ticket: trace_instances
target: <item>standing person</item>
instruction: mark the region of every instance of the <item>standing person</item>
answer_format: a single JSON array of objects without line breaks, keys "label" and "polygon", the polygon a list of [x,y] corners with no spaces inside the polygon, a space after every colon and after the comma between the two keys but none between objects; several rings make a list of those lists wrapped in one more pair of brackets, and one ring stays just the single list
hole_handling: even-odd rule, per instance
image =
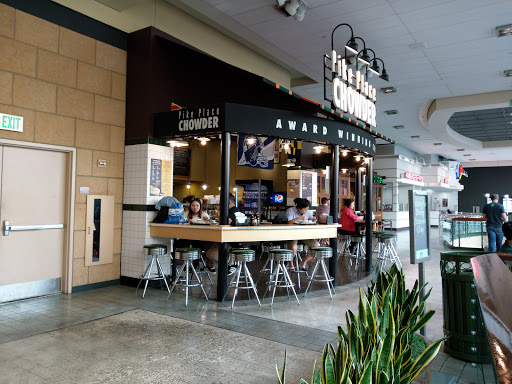
[{"label": "standing person", "polygon": [[[321,204],[317,206],[315,213],[315,216],[318,222],[326,223],[326,219],[325,215],[329,215],[330,213],[330,199],[326,197],[322,197],[324,198],[321,198]],[[321,216],[324,215],[324,217]]]},{"label": "standing person", "polygon": [[[290,208],[286,211],[286,215],[288,220],[288,224],[293,224],[299,220],[306,221],[315,221],[311,211],[309,211],[310,203],[307,199],[301,198],[295,198],[294,201],[295,206]],[[306,256],[299,267],[302,270],[306,270],[306,265],[309,260],[311,260],[310,247],[319,247],[319,242],[314,239],[301,240],[301,242],[308,246],[308,251]],[[297,240],[292,240],[288,242],[288,248],[292,250],[295,256],[297,252]],[[293,264],[294,263],[290,262],[290,268],[293,268]]]},{"label": "standing person", "polygon": [[498,203],[499,198],[499,194],[491,194],[491,203],[485,205],[483,209],[483,217],[486,221],[486,225],[488,237],[488,243],[489,252],[495,252],[501,248],[503,240],[503,232],[502,227],[508,220],[505,210],[502,204]]},{"label": "standing person", "polygon": [[235,213],[240,212],[241,212],[239,208],[237,207],[236,206],[236,199],[234,195],[230,193],[229,197],[228,210],[229,208],[228,215],[228,225],[231,225],[232,222],[236,220],[236,218]]},{"label": "standing person", "polygon": [[356,235],[355,221],[361,221],[364,217],[357,216],[354,211],[355,207],[355,203],[353,199],[345,199],[340,215],[339,223],[342,227],[338,230],[340,234],[351,235]]}]

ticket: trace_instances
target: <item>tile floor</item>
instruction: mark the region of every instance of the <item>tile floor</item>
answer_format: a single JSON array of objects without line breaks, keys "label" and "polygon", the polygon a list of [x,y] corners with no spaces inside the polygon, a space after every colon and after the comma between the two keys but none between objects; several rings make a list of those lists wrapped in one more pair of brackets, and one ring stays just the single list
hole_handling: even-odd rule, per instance
[{"label": "tile floor", "polygon": [[[119,314],[143,311],[182,321],[192,329],[196,329],[198,325],[220,329],[227,334],[227,338],[240,337],[240,346],[249,344],[260,345],[251,352],[255,360],[260,354],[268,356],[273,351],[273,358],[281,364],[285,349],[297,351],[310,357],[310,366],[305,370],[310,373],[314,362],[325,343],[335,343],[337,336],[337,326],[344,324],[344,314],[347,309],[356,310],[360,284],[365,287],[372,276],[368,276],[360,281],[338,286],[334,299],[330,300],[326,290],[317,290],[305,297],[300,295],[301,306],[285,297],[277,297],[274,306],[270,307],[268,298],[259,308],[254,300],[238,300],[231,311],[229,302],[221,303],[212,300],[207,302],[197,292],[190,298],[189,306],[185,309],[183,295],[178,291],[165,303],[166,293],[156,289],[150,289],[143,300],[133,287],[118,286],[77,293],[72,295],[55,295],[31,299],[0,305],[0,383],[56,382],[66,383],[69,377],[55,371],[55,381],[36,369],[23,369],[17,371],[19,355],[13,352],[28,347],[36,351],[52,348],[50,355],[57,347],[58,343],[52,346],[50,341],[62,339],[62,330],[81,329],[82,333],[95,328],[96,320]],[[433,362],[432,383],[495,383],[493,371],[490,365],[475,365],[455,359],[441,352]],[[439,241],[438,231],[433,229],[431,243],[433,259],[425,265],[426,279],[433,290],[428,302],[429,309],[436,309],[436,314],[427,327],[427,338],[433,340],[443,336],[443,324],[441,278],[439,270],[439,252],[445,248]],[[409,283],[411,287],[417,277],[417,266],[409,264],[409,239],[407,231],[399,231],[397,248]],[[208,372],[208,377],[185,382],[218,383],[255,382],[248,378],[241,380],[234,374],[225,376],[225,366],[218,364]],[[163,382],[150,375],[145,377],[126,381],[124,376],[102,378],[95,381],[85,376],[75,375],[72,382]],[[31,362],[44,364],[48,363],[45,352],[31,355]],[[206,336],[195,331],[188,334],[190,339],[211,340]],[[266,361],[269,365],[263,369],[275,373],[275,363]],[[202,343],[202,352],[210,344]],[[3,375],[7,372],[15,372],[14,376]]]}]

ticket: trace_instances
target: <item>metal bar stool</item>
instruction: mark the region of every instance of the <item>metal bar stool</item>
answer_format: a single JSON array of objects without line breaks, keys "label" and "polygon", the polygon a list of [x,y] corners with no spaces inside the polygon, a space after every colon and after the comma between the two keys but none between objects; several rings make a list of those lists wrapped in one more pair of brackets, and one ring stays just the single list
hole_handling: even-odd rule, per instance
[{"label": "metal bar stool", "polygon": [[267,259],[263,267],[259,272],[259,276],[256,282],[258,285],[259,281],[263,275],[267,275],[271,276],[273,274],[274,266],[274,260],[272,259],[270,254],[273,249],[281,249],[281,245],[276,245],[268,249],[268,254]]},{"label": "metal bar stool", "polygon": [[[247,262],[251,262],[255,260],[255,251],[250,249],[232,249],[229,253],[232,258],[237,265],[237,268],[228,285],[228,290],[230,286],[235,289],[234,295],[232,301],[231,308],[233,308],[236,297],[239,289],[246,289],[250,300],[249,290],[252,289],[253,290],[260,307],[261,304],[257,294],[257,290],[251,275],[247,266]],[[240,279],[242,276],[245,280],[245,287],[240,285]],[[227,294],[227,289],[225,294],[222,301],[224,301]]]},{"label": "metal bar stool", "polygon": [[348,258],[349,262],[350,260],[350,264],[352,267],[352,258],[350,253],[351,237],[350,235],[342,234],[338,235],[339,242],[341,242],[341,246],[338,250],[338,256]]},{"label": "metal bar stool", "polygon": [[355,247],[354,252],[352,256],[356,261],[356,268],[358,268],[360,259],[361,260],[365,261],[366,257],[366,253],[364,245],[366,239],[365,235],[354,235],[350,236],[352,237],[351,241],[356,243]]},{"label": "metal bar stool", "polygon": [[[175,252],[175,259],[184,261],[182,265],[173,284],[166,301],[168,300],[177,284],[181,286],[185,287],[185,305],[188,306],[189,287],[201,286],[200,287],[207,301],[208,297],[203,287],[202,281],[193,265],[193,260],[199,260],[201,253],[201,249],[195,248],[178,248]],[[193,284],[190,274],[190,269],[198,282]],[[181,276],[185,270],[185,276],[183,277]]]},{"label": "metal bar stool", "polygon": [[259,257],[260,260],[263,256],[263,254],[267,253],[268,256],[268,254],[270,249],[273,248],[277,248],[281,247],[277,245],[275,246],[273,246],[273,244],[269,242],[265,243],[261,243],[261,251]]},{"label": "metal bar stool", "polygon": [[294,257],[292,250],[284,249],[274,249],[276,248],[270,250],[269,256],[274,262],[274,270],[267,284],[267,288],[263,297],[263,300],[272,286],[273,290],[271,302],[271,306],[272,306],[275,295],[276,288],[286,288],[289,296],[289,289],[291,288],[294,295],[295,295],[298,305],[301,305],[295,291],[293,282],[288,272],[286,267],[286,263],[292,261]]},{"label": "metal bar stool", "polygon": [[[332,300],[332,293],[335,293],[333,282],[334,279],[329,275],[327,267],[325,263],[325,258],[332,258],[332,248],[328,247],[312,247],[310,250],[312,254],[317,260],[312,274],[309,279],[309,283],[304,294],[304,297],[310,289],[313,281],[326,282],[327,286],[331,298]],[[323,278],[321,277],[317,277],[318,268],[322,269]]]},{"label": "metal bar stool", "polygon": [[295,256],[294,257],[293,263],[294,269],[290,272],[297,275],[297,284],[299,289],[301,289],[301,283],[300,276],[301,274],[305,274],[307,279],[309,279],[309,275],[307,269],[305,270],[301,270],[299,266],[302,261],[302,255],[307,251],[306,248],[305,244],[301,243],[297,243],[297,252]]},{"label": "metal bar stool", "polygon": [[395,234],[384,233],[379,236],[379,243],[381,243],[380,247],[380,251],[377,257],[377,261],[380,265],[381,270],[386,269],[386,265],[389,261],[389,267],[395,263],[402,269],[402,265],[395,248],[393,244],[397,239],[397,235]]},{"label": "metal bar stool", "polygon": [[[159,261],[158,256],[166,255],[167,251],[167,245],[163,244],[151,244],[149,245],[144,245],[142,248],[147,249],[147,255],[152,256],[150,261],[143,275],[141,275],[139,282],[136,289],[136,294],[142,281],[145,280],[145,284],[143,293],[142,297],[144,298],[148,284],[150,280],[160,280],[161,289],[163,288],[162,283],[162,279],[164,282],[168,292],[170,293],[169,286],[166,277]],[[157,269],[156,274],[152,272],[153,266],[156,265]]]}]

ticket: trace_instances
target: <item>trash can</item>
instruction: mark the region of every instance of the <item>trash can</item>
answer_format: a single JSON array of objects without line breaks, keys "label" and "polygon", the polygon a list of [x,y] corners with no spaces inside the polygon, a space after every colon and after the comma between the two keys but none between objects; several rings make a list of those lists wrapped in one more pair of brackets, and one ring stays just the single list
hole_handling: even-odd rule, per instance
[{"label": "trash can", "polygon": [[481,313],[480,305],[474,281],[471,258],[485,254],[485,252],[471,251],[448,251],[441,253],[441,259],[440,264],[442,280],[444,332],[449,337],[445,342],[444,351],[455,358],[476,363],[490,363],[492,359],[487,339],[486,331]]}]

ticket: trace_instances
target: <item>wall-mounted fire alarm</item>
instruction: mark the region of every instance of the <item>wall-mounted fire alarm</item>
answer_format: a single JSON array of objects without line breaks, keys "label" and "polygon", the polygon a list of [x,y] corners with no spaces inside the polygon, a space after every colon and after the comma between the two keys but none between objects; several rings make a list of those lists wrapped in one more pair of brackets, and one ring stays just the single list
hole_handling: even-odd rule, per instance
[{"label": "wall-mounted fire alarm", "polygon": [[107,162],[108,161],[104,160],[99,159],[98,162],[98,167],[105,167],[107,166]]}]

